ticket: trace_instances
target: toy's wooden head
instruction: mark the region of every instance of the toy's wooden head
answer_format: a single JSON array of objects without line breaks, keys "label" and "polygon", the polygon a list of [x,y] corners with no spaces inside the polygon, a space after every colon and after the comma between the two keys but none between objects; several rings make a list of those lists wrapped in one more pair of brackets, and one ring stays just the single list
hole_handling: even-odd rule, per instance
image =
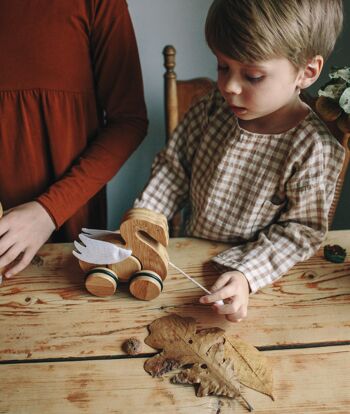
[{"label": "toy's wooden head", "polygon": [[[80,265],[83,270],[88,273],[86,281],[86,286],[90,293],[99,296],[109,296],[113,294],[117,288],[119,282],[129,282],[130,293],[139,299],[146,300],[150,300],[158,296],[161,292],[163,288],[163,281],[167,277],[168,263],[169,260],[166,248],[169,240],[168,233],[168,225],[165,216],[161,214],[147,209],[136,208],[128,211],[123,218],[120,227],[120,233],[112,232],[107,236],[103,236],[103,240],[122,248],[132,250],[132,255],[120,262],[97,266],[96,264],[80,261]],[[110,271],[114,273],[109,275]]]},{"label": "toy's wooden head", "polygon": [[140,260],[143,269],[151,270],[157,273],[163,280],[166,278],[168,267],[168,256],[166,248],[169,242],[167,221],[164,215],[146,209],[136,208],[128,211],[123,218],[120,228],[120,233],[126,243],[126,247],[132,250],[134,256]]}]

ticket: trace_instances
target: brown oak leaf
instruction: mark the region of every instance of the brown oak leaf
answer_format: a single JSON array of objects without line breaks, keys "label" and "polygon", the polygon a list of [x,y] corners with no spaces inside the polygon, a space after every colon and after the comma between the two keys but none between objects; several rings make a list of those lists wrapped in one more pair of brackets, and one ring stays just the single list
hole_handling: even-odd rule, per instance
[{"label": "brown oak leaf", "polygon": [[161,353],[145,361],[145,370],[153,376],[160,376],[175,368],[184,368],[172,378],[172,382],[181,383],[198,384],[197,396],[203,396],[213,394],[233,398],[240,396],[251,409],[249,404],[242,395],[240,383],[272,396],[272,372],[267,365],[265,360],[255,348],[234,337],[226,337],[223,330],[219,328],[212,328],[196,331],[196,321],[192,318],[183,318],[173,314],[156,320],[149,326],[150,334],[145,341],[151,347],[164,350]]},{"label": "brown oak leaf", "polygon": [[246,386],[269,396],[274,400],[273,391],[273,375],[271,366],[269,365],[266,357],[258,350],[253,346],[235,336],[226,336],[225,350],[225,354],[227,357],[232,359],[239,382]]}]

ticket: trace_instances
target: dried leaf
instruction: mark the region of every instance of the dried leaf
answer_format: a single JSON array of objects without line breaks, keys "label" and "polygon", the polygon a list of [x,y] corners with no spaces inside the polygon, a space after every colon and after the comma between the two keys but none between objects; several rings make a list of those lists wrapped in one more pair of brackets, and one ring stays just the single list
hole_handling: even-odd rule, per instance
[{"label": "dried leaf", "polygon": [[225,351],[226,358],[231,358],[233,361],[237,376],[241,384],[265,394],[269,396],[274,400],[273,391],[273,376],[272,369],[269,365],[267,360],[264,355],[251,345],[236,337],[230,336],[226,336]]},{"label": "dried leaf", "polygon": [[[159,376],[176,368],[183,368],[181,372],[172,378],[172,382],[178,383],[199,384],[197,391],[197,396],[203,396],[212,394],[234,398],[241,396],[240,383],[266,394],[272,396],[272,371],[268,366],[265,359],[257,349],[237,338],[224,336],[225,331],[219,328],[213,328],[196,331],[196,324],[194,318],[183,318],[176,315],[170,315],[156,320],[149,326],[150,334],[144,341],[153,348],[164,350],[161,353],[145,361],[145,370],[153,376]],[[250,409],[249,404],[244,400]]]}]

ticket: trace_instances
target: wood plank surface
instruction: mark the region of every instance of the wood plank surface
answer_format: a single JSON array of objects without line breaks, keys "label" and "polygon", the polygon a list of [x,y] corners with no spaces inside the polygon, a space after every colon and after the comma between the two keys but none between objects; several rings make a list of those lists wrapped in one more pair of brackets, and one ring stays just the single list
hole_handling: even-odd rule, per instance
[{"label": "wood plank surface", "polygon": [[[336,264],[325,261],[321,251],[307,262],[299,264],[280,280],[251,297],[248,318],[239,324],[232,324],[212,312],[210,308],[199,304],[198,300],[202,293],[196,286],[171,268],[165,283],[165,290],[159,297],[148,303],[131,297],[125,285],[112,298],[96,298],[86,292],[84,286],[84,276],[71,252],[72,244],[46,244],[39,252],[33,264],[20,274],[0,285],[0,359],[4,361],[95,356],[124,355],[120,344],[133,335],[142,340],[147,336],[147,325],[157,318],[172,313],[194,317],[198,322],[198,328],[213,326],[219,326],[256,346],[269,347],[324,343],[345,343],[350,340],[350,264],[349,255],[345,264]],[[218,274],[208,260],[229,246],[223,244],[195,239],[171,239],[169,250],[170,260],[187,272],[209,289]],[[350,231],[330,232],[325,243],[340,244],[350,252]],[[143,352],[155,352],[145,346]]]},{"label": "wood plank surface", "polygon": [[[132,358],[103,361],[83,361],[75,362],[8,364],[1,366],[0,373],[1,392],[0,414],[36,414],[41,412],[46,414],[101,413],[186,414],[242,414],[248,411],[236,401],[214,397],[196,397],[193,386],[174,385],[169,381],[171,373],[159,378],[152,378],[143,369],[144,358]],[[243,394],[253,407],[256,414],[314,414],[339,413],[348,414],[350,406],[349,379],[350,346],[334,346],[321,348],[272,351],[264,352],[274,369],[275,401],[266,396],[244,387]]]}]

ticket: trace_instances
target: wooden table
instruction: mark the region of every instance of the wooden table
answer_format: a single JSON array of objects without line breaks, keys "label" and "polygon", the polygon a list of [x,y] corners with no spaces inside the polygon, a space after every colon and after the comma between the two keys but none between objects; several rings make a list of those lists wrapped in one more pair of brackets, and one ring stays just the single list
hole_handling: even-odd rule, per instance
[{"label": "wooden table", "polygon": [[[123,288],[112,298],[99,298],[89,295],[84,288],[84,277],[71,253],[72,244],[47,244],[39,252],[31,266],[12,280],[4,282],[0,289],[0,413],[22,414],[119,413],[208,413],[215,414],[247,412],[238,402],[216,397],[196,397],[193,386],[174,385],[169,382],[170,373],[160,378],[152,378],[143,369],[144,361],[156,351],[145,345],[141,356],[131,357],[122,352],[121,345],[125,339],[135,336],[142,340],[148,335],[147,325],[157,318],[173,313],[183,316],[193,316],[198,322],[198,328],[218,326],[256,346],[265,353],[273,367],[276,401],[247,388],[243,393],[254,407],[256,413],[350,413],[350,258],[343,265],[326,262],[321,251],[307,262],[297,265],[281,280],[251,297],[248,318],[239,324],[232,324],[197,302],[202,293],[197,287],[171,269],[166,280],[164,293],[151,302],[138,301],[129,295],[127,288]],[[228,247],[224,244],[185,238],[171,240],[169,250],[171,260],[209,289],[217,276],[208,259]],[[340,244],[350,252],[350,231],[334,231],[329,234],[324,244]]]}]

